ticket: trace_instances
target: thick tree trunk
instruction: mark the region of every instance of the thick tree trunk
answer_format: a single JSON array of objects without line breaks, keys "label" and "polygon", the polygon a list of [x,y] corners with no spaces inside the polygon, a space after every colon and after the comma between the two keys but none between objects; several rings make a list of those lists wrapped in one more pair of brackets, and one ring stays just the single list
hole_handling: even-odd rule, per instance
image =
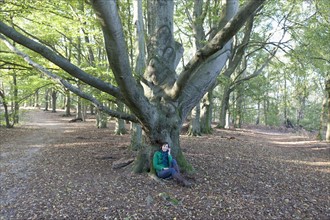
[{"label": "thick tree trunk", "polygon": [[142,129],[140,125],[136,123],[132,123],[131,136],[131,143],[130,148],[134,151],[138,150],[142,148],[144,144],[143,142]]},{"label": "thick tree trunk", "polygon": [[154,173],[154,169],[152,163],[152,159],[155,151],[159,150],[162,143],[168,142],[171,148],[171,152],[173,156],[177,161],[179,165],[182,172],[192,172],[193,170],[192,166],[188,162],[184,156],[181,149],[179,140],[180,130],[178,126],[172,124],[171,126],[165,122],[160,129],[154,132],[147,134],[150,141],[146,146],[139,150],[138,155],[134,163],[133,171],[137,173],[145,172],[149,172]]}]

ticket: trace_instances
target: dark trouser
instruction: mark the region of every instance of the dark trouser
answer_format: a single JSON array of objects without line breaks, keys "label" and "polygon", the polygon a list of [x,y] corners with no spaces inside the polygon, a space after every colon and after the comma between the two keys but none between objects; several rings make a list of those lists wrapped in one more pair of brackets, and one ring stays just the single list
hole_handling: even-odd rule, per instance
[{"label": "dark trouser", "polygon": [[177,163],[175,159],[174,160],[173,158],[172,163],[168,169],[160,170],[162,171],[157,172],[157,176],[164,179],[172,176],[176,173],[179,173],[179,168]]}]

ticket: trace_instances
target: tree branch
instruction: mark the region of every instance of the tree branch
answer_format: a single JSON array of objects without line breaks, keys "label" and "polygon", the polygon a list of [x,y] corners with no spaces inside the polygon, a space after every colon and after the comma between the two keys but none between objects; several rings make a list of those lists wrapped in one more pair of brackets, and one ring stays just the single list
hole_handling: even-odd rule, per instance
[{"label": "tree branch", "polygon": [[136,117],[132,115],[127,114],[120,112],[114,111],[105,106],[99,101],[94,97],[86,93],[85,93],[78,88],[72,85],[67,81],[56,75],[51,72],[44,67],[34,62],[30,57],[19,50],[11,44],[5,39],[5,37],[0,34],[0,40],[1,38],[8,48],[21,57],[30,65],[39,71],[48,76],[52,78],[55,82],[59,83],[72,92],[77,95],[93,103],[93,105],[101,111],[103,111],[109,115],[114,117],[131,121],[136,123],[138,122]]},{"label": "tree branch", "polygon": [[131,70],[122,26],[116,3],[114,0],[105,1],[99,0],[93,0],[92,3],[93,7],[100,22],[102,29],[108,58],[112,71],[125,99],[126,103],[134,114],[146,125],[149,123],[154,121],[154,110],[152,106],[144,95],[143,89],[139,86],[134,78]]},{"label": "tree branch", "polygon": [[64,70],[69,74],[79,79],[87,84],[111,95],[115,97],[120,100],[123,100],[122,95],[118,88],[115,87],[110,84],[103,81],[93,76],[88,74],[76,66],[71,63],[66,59],[58,55],[51,50],[45,46],[23,35],[7,25],[0,20],[0,32],[9,38],[18,43],[32,50],[41,55]]},{"label": "tree branch", "polygon": [[236,15],[226,24],[224,28],[219,31],[212,40],[205,45],[202,49],[197,52],[185,67],[183,71],[180,75],[172,90],[172,94],[173,98],[177,98],[179,96],[180,92],[189,79],[193,72],[201,66],[205,60],[218,52],[239,30],[245,23],[245,22],[266,0],[257,0],[255,1],[249,1],[246,5],[242,7]]}]

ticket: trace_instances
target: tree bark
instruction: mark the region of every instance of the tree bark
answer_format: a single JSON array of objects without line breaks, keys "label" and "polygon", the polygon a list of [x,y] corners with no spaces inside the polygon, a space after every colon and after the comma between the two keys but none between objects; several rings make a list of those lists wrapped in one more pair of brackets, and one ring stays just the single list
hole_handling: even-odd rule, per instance
[{"label": "tree bark", "polygon": [[96,115],[96,124],[97,128],[101,128],[101,129],[109,127],[107,125],[108,121],[108,117],[107,116],[104,112],[97,110]]},{"label": "tree bark", "polygon": [[234,126],[236,128],[241,128],[242,122],[242,115],[243,109],[242,111],[243,105],[243,97],[242,86],[238,86],[237,91],[236,108],[236,114]]},{"label": "tree bark", "polygon": [[5,114],[4,116],[5,118],[6,128],[10,128],[13,126],[10,123],[8,108],[7,102],[6,99],[4,92],[0,90],[0,96],[2,99],[3,100],[2,103],[4,107]]},{"label": "tree bark", "polygon": [[65,116],[71,116],[71,94],[69,90],[67,89],[65,89],[65,113],[66,111]]},{"label": "tree bark", "polygon": [[201,132],[205,134],[209,134],[212,133],[212,118],[213,100],[213,87],[204,97],[202,101],[201,114]]},{"label": "tree bark", "polygon": [[52,112],[55,113],[56,111],[56,109],[57,105],[56,107],[57,102],[56,104],[57,98],[57,91],[55,91],[54,88],[51,94],[52,100]]},{"label": "tree bark", "polygon": [[[116,119],[115,134],[119,135],[126,134],[127,134],[127,131],[125,125],[125,121],[122,119],[118,119],[118,118]],[[122,112],[123,112],[124,106],[125,105],[121,102],[117,102],[117,111]]]},{"label": "tree bark", "polygon": [[45,102],[45,106],[44,111],[48,111],[49,103],[49,89],[46,89],[45,92],[45,97],[44,98]]},{"label": "tree bark", "polygon": [[[227,115],[229,107],[229,103],[230,95],[231,91],[229,89],[229,85],[224,85],[223,94],[221,102],[220,111],[220,118],[219,122],[217,126],[219,128],[224,128],[226,127],[226,123]],[[227,83],[229,83],[228,81]]]},{"label": "tree bark", "polygon": [[328,108],[327,123],[326,141],[329,142],[330,142],[330,80],[329,78],[326,82],[326,90],[328,102],[328,106],[327,106]]},{"label": "tree bark", "polygon": [[14,124],[18,124],[19,122],[19,110],[18,95],[18,91],[17,78],[16,71],[14,71],[13,76],[13,92],[14,98],[13,102],[14,104],[14,108],[12,112],[13,112],[13,122]]},{"label": "tree bark", "polygon": [[201,136],[200,115],[200,104],[196,104],[198,105],[194,107],[191,113],[191,118],[188,131],[187,134],[191,136]]},{"label": "tree bark", "polygon": [[141,126],[140,125],[136,123],[132,123],[131,138],[131,143],[130,147],[133,151],[142,149],[143,147],[142,130]]}]

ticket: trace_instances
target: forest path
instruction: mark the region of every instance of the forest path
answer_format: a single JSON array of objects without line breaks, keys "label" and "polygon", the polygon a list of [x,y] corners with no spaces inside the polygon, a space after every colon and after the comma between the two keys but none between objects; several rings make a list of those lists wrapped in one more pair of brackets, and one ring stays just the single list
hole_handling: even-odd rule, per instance
[{"label": "forest path", "polygon": [[35,158],[43,155],[39,151],[45,150],[49,147],[58,142],[66,128],[68,128],[67,118],[60,118],[59,115],[64,113],[44,112],[40,110],[21,110],[24,112],[21,120],[23,123],[19,126],[12,129],[4,129],[0,130],[1,170],[0,177],[1,187],[0,196],[1,194],[0,205],[1,207],[14,201],[21,196],[28,187],[27,182],[31,175],[35,174],[32,168]]},{"label": "forest path", "polygon": [[61,116],[63,112],[52,113],[39,110],[29,110],[24,115],[23,124],[12,129],[0,128],[1,169],[0,180],[0,219],[166,219],[321,219],[330,219],[329,185],[330,177],[330,148],[329,143],[315,141],[309,137],[290,133],[251,129],[229,130],[214,129],[213,134],[196,137],[181,136],[181,147],[187,159],[197,171],[191,178],[195,184],[191,189],[179,187],[171,181],[161,184],[149,178],[147,174],[132,174],[129,166],[122,169],[112,169],[113,161],[130,156],[130,135],[113,135],[113,123],[109,123],[110,129],[97,129],[93,117],[84,122],[69,123],[70,118]]}]

